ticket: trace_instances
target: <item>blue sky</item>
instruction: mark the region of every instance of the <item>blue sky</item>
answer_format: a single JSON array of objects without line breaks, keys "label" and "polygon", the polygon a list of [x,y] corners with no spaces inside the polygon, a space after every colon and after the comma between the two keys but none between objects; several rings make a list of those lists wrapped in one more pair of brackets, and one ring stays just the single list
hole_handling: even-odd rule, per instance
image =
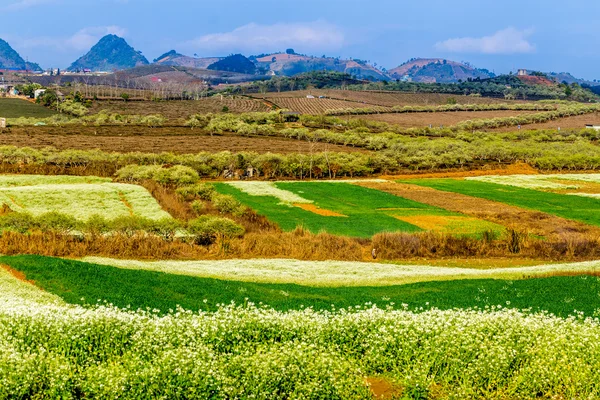
[{"label": "blue sky", "polygon": [[600,54],[597,50],[600,40],[600,3],[596,0],[545,1],[531,0],[430,0],[425,2],[393,0],[306,0],[298,1],[274,0],[223,0],[217,1],[163,0],[0,0],[0,37],[8,41],[21,55],[46,67],[65,67],[87,51],[103,34],[114,33],[123,37],[150,60],[171,49],[190,55],[213,56],[240,52],[247,55],[271,52],[291,47],[301,53],[361,58],[390,69],[413,57],[442,57],[458,61],[468,61],[476,66],[504,73],[517,68],[524,68],[556,72],[569,71],[579,78],[600,79]]}]

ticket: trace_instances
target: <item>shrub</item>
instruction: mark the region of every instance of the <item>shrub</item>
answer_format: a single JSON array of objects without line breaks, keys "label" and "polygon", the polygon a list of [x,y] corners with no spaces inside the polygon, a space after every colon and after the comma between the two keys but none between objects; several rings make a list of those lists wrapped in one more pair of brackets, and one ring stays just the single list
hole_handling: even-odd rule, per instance
[{"label": "shrub", "polygon": [[205,215],[192,220],[188,222],[187,229],[190,234],[194,235],[196,244],[211,244],[220,236],[230,239],[230,238],[241,237],[245,232],[244,228],[228,218]]},{"label": "shrub", "polygon": [[199,200],[196,200],[191,203],[191,207],[194,212],[199,215],[202,213],[205,207],[205,205],[203,201]]},{"label": "shrub", "polygon": [[246,207],[243,205],[231,195],[225,195],[216,193],[212,196],[211,200],[214,206],[220,213],[224,213],[239,216],[243,214],[246,210]]},{"label": "shrub", "polygon": [[74,230],[79,228],[81,224],[72,216],[57,212],[51,212],[45,213],[35,218],[35,225],[40,229],[44,231],[51,230],[66,232]]},{"label": "shrub", "polygon": [[144,166],[134,165],[129,165],[120,169],[116,172],[116,176],[121,180],[135,182],[139,182],[145,180],[153,180],[162,185],[177,185],[175,186],[190,184],[199,180],[199,175],[193,168],[185,166],[179,165],[171,167],[165,167],[157,165]]},{"label": "shrub", "polygon": [[215,192],[214,186],[207,184],[201,184],[189,185],[181,187],[176,190],[176,193],[186,200],[191,200],[197,197],[203,200],[211,200],[211,199]]},{"label": "shrub", "polygon": [[34,217],[30,213],[11,212],[0,216],[0,230],[10,230],[15,231],[21,233],[25,233],[31,230],[35,225]]}]

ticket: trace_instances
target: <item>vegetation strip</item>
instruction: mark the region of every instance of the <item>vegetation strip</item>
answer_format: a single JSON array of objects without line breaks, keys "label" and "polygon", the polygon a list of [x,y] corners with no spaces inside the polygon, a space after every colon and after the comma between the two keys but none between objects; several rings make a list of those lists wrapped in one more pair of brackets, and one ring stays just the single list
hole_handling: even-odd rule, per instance
[{"label": "vegetation strip", "polygon": [[121,308],[159,309],[164,313],[179,306],[191,310],[217,310],[219,304],[228,304],[233,301],[241,305],[249,301],[268,305],[282,311],[312,307],[316,309],[346,308],[367,303],[385,305],[392,303],[399,305],[405,302],[412,309],[429,309],[435,307],[443,309],[482,307],[499,305],[522,309],[544,310],[563,316],[572,315],[576,309],[590,316],[598,309],[597,293],[600,289],[600,283],[595,277],[583,276],[561,276],[510,281],[504,280],[460,280],[416,283],[396,286],[322,287],[301,286],[293,284],[272,284],[203,278],[141,270],[125,269],[76,261],[35,256],[14,256],[10,257],[0,257],[0,261],[25,274],[27,280],[32,280],[41,288],[62,298],[70,304],[94,304],[100,299]]}]

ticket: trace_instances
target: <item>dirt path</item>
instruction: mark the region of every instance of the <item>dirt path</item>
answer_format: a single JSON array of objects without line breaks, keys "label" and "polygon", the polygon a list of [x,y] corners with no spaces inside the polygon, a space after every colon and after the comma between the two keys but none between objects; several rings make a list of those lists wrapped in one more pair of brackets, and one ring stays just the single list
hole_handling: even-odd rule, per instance
[{"label": "dirt path", "polygon": [[360,182],[356,185],[386,192],[426,204],[465,214],[496,223],[521,231],[550,238],[555,237],[576,239],[588,239],[592,237],[600,238],[600,228],[593,226],[536,211],[528,210],[489,200],[414,185],[391,182]]}]

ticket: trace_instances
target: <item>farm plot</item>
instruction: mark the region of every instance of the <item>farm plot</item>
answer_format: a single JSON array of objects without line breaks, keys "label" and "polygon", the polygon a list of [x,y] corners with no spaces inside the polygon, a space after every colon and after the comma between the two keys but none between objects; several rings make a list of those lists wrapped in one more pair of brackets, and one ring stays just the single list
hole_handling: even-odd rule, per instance
[{"label": "farm plot", "polygon": [[[314,98],[315,99],[303,98],[292,98],[280,97],[278,98],[269,98],[267,99],[282,108],[306,114],[322,114],[329,110],[353,108],[360,108],[366,105],[356,102],[339,100]],[[380,106],[381,111],[384,112],[389,109]]]},{"label": "farm plot", "polygon": [[13,211],[30,213],[35,216],[50,212],[59,212],[83,221],[87,220],[93,215],[98,215],[110,220],[120,217],[133,216],[138,216],[156,220],[170,217],[168,213],[164,211],[146,189],[140,186],[130,184],[112,183],[110,179],[93,177],[57,176],[14,175],[16,176],[0,176],[0,204],[5,204]]},{"label": "farm plot", "polygon": [[224,97],[223,99],[214,97],[216,98],[206,98],[198,100],[172,101],[164,101],[160,102],[152,101],[132,101],[128,102],[120,101],[102,101],[94,102],[92,109],[92,113],[97,113],[103,110],[112,113],[136,115],[143,115],[160,114],[170,120],[186,119],[192,114],[215,113],[222,112],[223,108],[227,107],[230,112],[239,113],[257,111],[269,111],[270,107],[260,100],[256,100],[245,98],[234,98]]},{"label": "farm plot", "polygon": [[[443,105],[448,103],[448,99],[452,98],[459,104],[491,104],[512,102],[503,98],[499,99],[484,97],[430,93],[408,93],[347,90],[325,89],[312,89],[314,90],[288,91],[279,93],[257,94],[252,96],[258,98],[267,97],[277,104],[280,98],[306,98],[307,95],[320,96],[325,96],[331,99],[338,100],[343,100],[364,104],[356,106],[363,107],[366,105],[378,105],[384,107],[415,105]],[[524,102],[520,100],[517,102]]]},{"label": "farm plot", "polygon": [[415,232],[429,230],[452,233],[460,235],[476,235],[489,230],[500,232],[504,229],[496,224],[473,218],[376,190],[341,182],[233,182],[216,185],[219,192],[231,195],[279,225],[284,230],[289,231],[301,226],[313,232],[325,231],[334,234],[358,237],[369,237],[381,232]]},{"label": "farm plot", "polygon": [[[540,394],[563,398],[597,398],[600,391],[600,325],[596,319],[584,319],[574,309],[591,316],[597,303],[598,280],[586,276],[510,281],[500,280],[433,282],[391,288],[314,288],[291,285],[261,285],[263,297],[281,299],[274,309],[246,304],[258,298],[254,285],[116,268],[33,256],[2,257],[0,261],[23,279],[33,279],[36,284],[76,304],[62,304],[21,290],[27,284],[32,292],[39,290],[17,278],[0,276],[0,377],[0,397],[69,398],[107,398],[119,393],[123,399],[193,397],[210,392],[213,399],[264,398],[265,393],[278,393],[281,398],[341,399],[374,399],[365,382],[383,381],[399,395],[417,393],[420,398],[443,396],[453,398],[531,398]],[[214,308],[215,312],[188,312],[174,307],[194,299],[202,310]],[[526,304],[567,318],[512,310]],[[243,306],[214,306],[222,294],[234,300]],[[373,299],[341,310],[331,308],[344,305],[349,301]],[[105,300],[100,307],[80,306]],[[142,311],[135,311],[138,304],[146,304]],[[130,304],[134,310],[116,309]],[[458,310],[472,305],[480,309]],[[306,308],[321,302],[322,307]]]},{"label": "farm plot", "polygon": [[[433,127],[446,126],[451,126],[467,120],[488,119],[515,116],[536,113],[533,111],[519,111],[501,110],[499,111],[469,111],[447,112],[423,113],[404,113],[400,114],[394,113],[372,114],[353,116],[350,118],[371,120],[393,124],[405,128],[420,128],[427,127],[431,124]],[[516,129],[513,126],[512,130]]]},{"label": "farm plot", "polygon": [[[556,174],[545,177],[530,178],[520,176],[490,177],[477,177],[462,179],[418,179],[410,180],[410,183],[433,188],[439,190],[492,200],[527,209],[535,210],[596,226],[600,226],[600,199],[596,198],[595,193],[555,193],[543,190],[553,189],[558,190],[571,190],[576,191],[576,185],[560,183],[560,181],[556,181]],[[590,179],[598,179],[591,175],[573,175],[573,180],[568,174],[558,176],[569,182],[575,182],[582,179],[588,179],[583,183],[589,186]]]},{"label": "farm plot", "polygon": [[[572,265],[555,265],[526,268],[520,273],[517,267],[506,273],[499,271],[468,271],[425,266],[422,271],[410,266],[356,264],[349,267],[338,263],[330,267],[311,263],[287,267],[284,260],[277,260],[279,268],[271,271],[272,278],[263,277],[262,281],[255,276],[232,280],[227,267],[235,264],[235,260],[219,264],[227,269],[221,274],[212,267],[215,278],[203,278],[201,268],[190,273],[190,268],[171,263],[167,268],[159,269],[152,264],[100,259],[103,264],[36,256],[2,256],[0,262],[8,266],[10,272],[71,304],[87,305],[105,301],[121,308],[144,309],[153,308],[165,313],[180,306],[188,310],[216,311],[220,304],[251,302],[268,306],[280,311],[298,310],[307,307],[325,310],[353,307],[365,304],[406,304],[407,308],[415,310],[469,308],[503,305],[508,308],[542,310],[566,317],[580,311],[592,316],[598,307],[599,280],[592,276],[599,263],[583,263]],[[373,285],[366,279],[354,285],[346,285],[358,275],[365,275],[369,271],[388,280],[388,285]],[[528,274],[544,274],[545,270],[551,277],[529,278]],[[562,268],[574,276],[560,276]],[[285,276],[286,272],[295,273],[297,277]],[[237,272],[248,271],[247,264],[246,269],[238,267]],[[337,280],[327,272],[337,274]],[[418,281],[410,283],[411,276]],[[298,279],[303,285],[295,284]]]},{"label": "farm plot", "polygon": [[37,104],[32,103],[26,100],[13,98],[0,98],[0,118],[18,118],[22,117],[29,118],[29,117],[36,118],[43,118],[50,117],[58,113],[57,112]]}]

